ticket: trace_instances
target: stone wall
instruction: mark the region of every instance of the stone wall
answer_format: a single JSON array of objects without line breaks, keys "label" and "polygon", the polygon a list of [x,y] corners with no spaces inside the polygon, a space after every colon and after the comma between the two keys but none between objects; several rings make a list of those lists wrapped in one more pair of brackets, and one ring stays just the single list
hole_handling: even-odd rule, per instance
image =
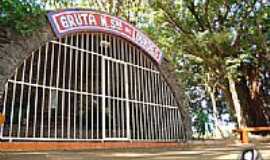
[{"label": "stone wall", "polygon": [[[0,102],[2,102],[4,89],[4,86],[7,81],[15,72],[15,68],[21,65],[25,59],[29,57],[33,51],[37,50],[41,46],[45,44],[46,42],[56,38],[50,27],[48,23],[48,25],[43,27],[39,30],[33,33],[31,36],[25,37],[19,35],[7,28],[0,27]],[[181,114],[182,121],[186,135],[185,135],[188,140],[192,135],[191,130],[191,120],[189,114],[187,102],[185,97],[183,88],[181,88],[181,85],[178,79],[174,69],[172,65],[164,58],[159,66],[161,74],[170,86],[173,93],[175,97],[180,110]]]}]

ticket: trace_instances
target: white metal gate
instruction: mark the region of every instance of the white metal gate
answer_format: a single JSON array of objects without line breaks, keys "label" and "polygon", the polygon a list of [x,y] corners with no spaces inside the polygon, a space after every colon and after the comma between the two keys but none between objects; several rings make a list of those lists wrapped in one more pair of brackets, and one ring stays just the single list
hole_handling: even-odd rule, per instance
[{"label": "white metal gate", "polygon": [[17,68],[14,76],[10,78],[6,84],[5,89],[4,103],[1,111],[5,114],[7,121],[1,127],[0,139],[5,140],[41,140],[56,141],[80,140],[84,141],[103,140],[129,140],[172,141],[183,139],[184,132],[182,127],[180,114],[172,93],[169,87],[160,75],[155,65],[149,57],[140,49],[122,38],[102,33],[77,33],[58,40],[54,40],[41,47],[27,58],[21,66]]}]

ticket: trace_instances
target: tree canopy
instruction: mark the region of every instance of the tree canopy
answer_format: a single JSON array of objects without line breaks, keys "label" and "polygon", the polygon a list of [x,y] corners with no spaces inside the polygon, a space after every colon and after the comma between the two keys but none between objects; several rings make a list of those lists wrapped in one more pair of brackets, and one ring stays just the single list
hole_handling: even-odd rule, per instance
[{"label": "tree canopy", "polygon": [[[155,17],[159,36],[166,37],[165,42],[171,42],[167,48],[174,49],[167,52],[176,55],[176,59],[177,69],[185,74],[191,72],[192,77],[186,76],[193,79],[196,72],[200,81],[194,82],[198,84],[205,84],[213,89],[217,88],[222,91],[229,105],[235,111],[239,127],[246,125],[269,125],[268,117],[269,113],[264,99],[269,95],[263,95],[264,88],[261,82],[266,73],[269,51],[269,4],[262,1],[207,1],[196,1],[188,0],[186,1],[154,1],[153,5],[157,13]],[[189,67],[185,69],[187,65],[178,61],[185,60]],[[196,70],[189,71],[192,65]]]}]

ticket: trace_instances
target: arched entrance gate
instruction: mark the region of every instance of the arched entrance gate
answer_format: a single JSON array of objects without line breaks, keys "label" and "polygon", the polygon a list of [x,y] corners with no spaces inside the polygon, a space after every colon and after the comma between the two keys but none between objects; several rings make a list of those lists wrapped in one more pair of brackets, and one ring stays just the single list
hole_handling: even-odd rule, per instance
[{"label": "arched entrance gate", "polygon": [[[147,49],[139,45],[154,45],[142,39],[136,44],[120,34],[116,35],[113,31],[89,30],[78,31],[76,15],[80,10],[68,15],[63,22],[69,27],[75,28],[75,32],[59,36],[59,38],[46,43],[28,57],[8,81],[5,86],[4,102],[2,110],[6,117],[6,123],[1,126],[1,140],[27,140],[68,141],[121,140],[174,141],[182,139],[184,134],[181,122],[181,117],[175,100],[170,88],[160,74],[157,65],[161,57],[155,57],[147,53]],[[102,17],[89,11],[81,11],[94,15],[96,25],[102,25]],[[118,19],[114,19],[119,28],[127,24]],[[107,14],[105,19],[108,27],[113,21]],[[87,22],[90,26],[90,17]],[[62,12],[64,16],[68,12]]]}]

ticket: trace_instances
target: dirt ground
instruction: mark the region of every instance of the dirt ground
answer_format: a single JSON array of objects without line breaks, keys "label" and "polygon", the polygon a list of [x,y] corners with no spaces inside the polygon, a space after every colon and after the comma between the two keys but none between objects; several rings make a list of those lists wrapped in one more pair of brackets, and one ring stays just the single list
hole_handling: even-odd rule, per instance
[{"label": "dirt ground", "polygon": [[270,143],[259,143],[246,145],[242,145],[238,143],[224,145],[224,143],[213,143],[215,144],[209,143],[209,146],[206,142],[204,145],[198,144],[193,144],[189,146],[181,148],[176,148],[142,149],[120,149],[92,150],[70,151],[53,151],[31,152],[0,152],[0,160],[104,160],[154,160],[177,160],[181,159],[186,160],[235,160],[240,157],[239,156],[241,152],[246,148],[252,147],[256,147],[262,155],[264,160],[270,160]]}]

